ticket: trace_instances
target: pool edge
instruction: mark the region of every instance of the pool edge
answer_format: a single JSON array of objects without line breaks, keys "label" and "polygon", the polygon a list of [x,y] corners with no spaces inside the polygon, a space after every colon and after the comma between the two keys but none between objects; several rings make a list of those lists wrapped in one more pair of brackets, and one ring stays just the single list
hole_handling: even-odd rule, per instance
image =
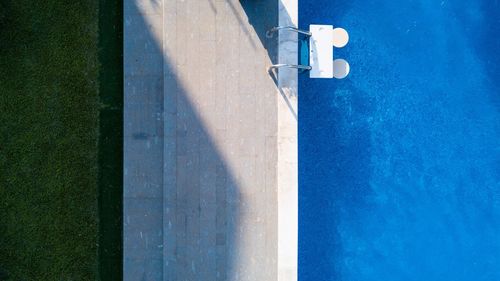
[{"label": "pool edge", "polygon": [[[277,166],[278,184],[278,281],[297,281],[298,257],[298,127],[297,97],[298,74],[296,70],[288,69],[281,69],[278,76],[278,87],[279,91],[278,100],[278,162]],[[295,33],[281,32],[279,35],[278,64],[297,64],[297,37]],[[279,26],[298,26],[298,0],[278,0]]]}]

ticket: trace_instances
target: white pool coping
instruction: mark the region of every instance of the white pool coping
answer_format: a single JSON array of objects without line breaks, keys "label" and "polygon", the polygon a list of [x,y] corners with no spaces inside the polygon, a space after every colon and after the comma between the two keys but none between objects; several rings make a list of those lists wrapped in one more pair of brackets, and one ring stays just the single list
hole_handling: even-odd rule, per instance
[{"label": "white pool coping", "polygon": [[[278,281],[296,281],[298,265],[298,127],[298,109],[297,104],[298,100],[297,81],[298,74],[296,69],[280,69],[278,76],[278,86],[280,92],[278,96],[278,192]],[[298,64],[297,33],[284,31],[279,33],[278,64]],[[298,26],[298,0],[279,0],[279,26]]]}]

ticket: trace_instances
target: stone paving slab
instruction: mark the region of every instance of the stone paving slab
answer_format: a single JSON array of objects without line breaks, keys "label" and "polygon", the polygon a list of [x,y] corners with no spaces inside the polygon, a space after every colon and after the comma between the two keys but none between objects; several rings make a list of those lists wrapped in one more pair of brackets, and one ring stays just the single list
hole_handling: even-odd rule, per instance
[{"label": "stone paving slab", "polygon": [[[279,207],[280,190],[296,191],[295,179],[282,179],[279,175],[294,169],[294,138],[295,115],[287,113],[275,82],[267,72],[267,68],[278,56],[277,39],[267,39],[263,32],[278,23],[278,0],[124,0],[124,7],[124,136],[124,281],[252,280],[273,281],[280,279],[279,252],[280,239],[278,218],[283,209]],[[295,233],[290,233],[292,245],[288,245],[293,253]],[[288,184],[289,188],[279,189],[281,182]],[[292,158],[282,156],[292,149]],[[292,141],[283,143],[283,136]],[[280,162],[287,163],[279,169]],[[287,265],[287,272],[294,269]]]}]

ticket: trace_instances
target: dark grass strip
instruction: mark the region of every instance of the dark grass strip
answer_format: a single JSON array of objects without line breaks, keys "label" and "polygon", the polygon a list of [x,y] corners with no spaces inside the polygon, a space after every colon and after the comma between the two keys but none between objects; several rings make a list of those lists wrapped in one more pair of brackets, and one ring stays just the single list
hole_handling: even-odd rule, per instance
[{"label": "dark grass strip", "polygon": [[100,113],[99,154],[98,158],[99,166],[99,251],[99,274],[100,280],[107,281],[122,280],[122,197],[123,143],[123,80],[122,51],[122,2],[118,0],[99,0],[99,60],[101,65],[99,75],[99,96],[102,106]]},{"label": "dark grass strip", "polygon": [[99,121],[97,30],[98,26],[98,0],[51,0],[39,1],[17,0],[1,0],[0,10],[0,267],[9,274],[11,280],[95,280],[97,276],[97,236],[98,232],[97,207],[97,165],[98,161],[97,148]]}]

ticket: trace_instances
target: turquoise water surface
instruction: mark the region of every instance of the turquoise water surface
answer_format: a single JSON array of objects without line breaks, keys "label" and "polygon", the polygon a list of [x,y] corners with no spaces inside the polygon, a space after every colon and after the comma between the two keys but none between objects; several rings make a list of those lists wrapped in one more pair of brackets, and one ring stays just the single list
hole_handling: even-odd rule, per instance
[{"label": "turquoise water surface", "polygon": [[299,23],[306,30],[310,24],[330,24],[347,28],[351,40],[345,48],[335,51],[335,57],[347,59],[351,66],[351,74],[345,80],[309,79],[306,73],[299,78],[299,281],[335,280],[340,281],[500,281],[500,1],[490,0],[467,1],[463,0],[447,1],[299,0]]}]

